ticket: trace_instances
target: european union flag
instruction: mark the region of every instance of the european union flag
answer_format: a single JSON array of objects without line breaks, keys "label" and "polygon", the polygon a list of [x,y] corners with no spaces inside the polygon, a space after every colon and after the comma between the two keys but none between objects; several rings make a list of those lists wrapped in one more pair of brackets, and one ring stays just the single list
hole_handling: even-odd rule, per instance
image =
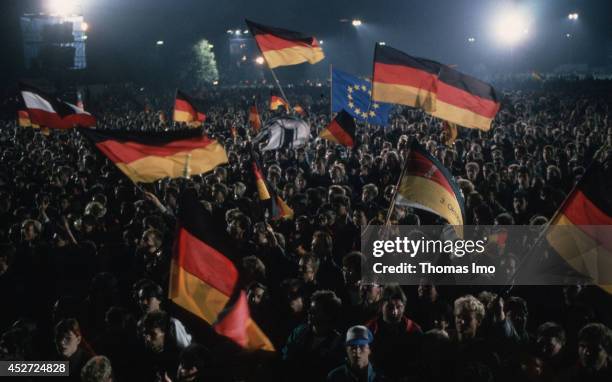
[{"label": "european union flag", "polygon": [[385,103],[375,102],[370,105],[371,99],[371,82],[362,79],[337,69],[332,69],[332,112],[338,112],[344,109],[355,118],[373,124],[382,125],[386,125],[388,121],[388,116],[393,105]]}]

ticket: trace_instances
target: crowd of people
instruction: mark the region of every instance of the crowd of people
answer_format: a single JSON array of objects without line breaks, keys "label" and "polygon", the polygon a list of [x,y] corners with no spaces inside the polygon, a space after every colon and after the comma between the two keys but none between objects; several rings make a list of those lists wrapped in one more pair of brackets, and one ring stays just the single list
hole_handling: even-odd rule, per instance
[{"label": "crowd of people", "polygon": [[[596,81],[596,87],[574,81],[534,90],[503,91],[502,107],[489,132],[460,129],[458,138],[451,143],[440,122],[414,109],[396,107],[386,128],[359,123],[352,150],[315,137],[329,120],[329,88],[295,87],[287,90],[290,103],[303,105],[313,136],[304,148],[258,153],[267,181],[295,212],[291,220],[264,220],[250,164],[254,133],[248,123],[248,107],[258,100],[264,121],[272,114],[263,107],[269,88],[232,89],[219,87],[197,94],[208,105],[204,131],[224,145],[230,161],[211,173],[136,186],[75,130],[41,134],[35,129],[17,127],[14,120],[2,120],[0,186],[0,350],[1,360],[67,360],[72,380],[91,381],[612,381],[612,298],[596,286],[533,287],[441,286],[424,280],[417,286],[384,285],[361,282],[360,229],[370,224],[384,224],[411,139],[416,139],[453,174],[465,199],[466,225],[545,225],[592,161],[612,160],[611,81]],[[207,324],[175,306],[167,297],[173,238],[181,192],[194,188],[232,249],[226,254],[239,268],[252,317],[275,346],[276,352],[245,352],[214,333]],[[172,104],[173,93],[128,86],[86,99],[86,108],[98,117],[98,129],[153,131],[187,128],[158,113]],[[394,224],[416,225],[445,224],[438,217],[425,211],[397,206],[390,218]],[[498,265],[517,264],[526,253],[507,253],[491,260]]]}]

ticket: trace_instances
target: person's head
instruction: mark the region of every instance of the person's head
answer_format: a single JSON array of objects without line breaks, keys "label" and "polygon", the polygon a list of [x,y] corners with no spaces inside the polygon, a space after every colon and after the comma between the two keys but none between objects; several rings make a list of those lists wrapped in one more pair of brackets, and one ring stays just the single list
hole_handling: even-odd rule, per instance
[{"label": "person's head", "polygon": [[299,270],[300,278],[306,283],[315,281],[317,273],[319,268],[320,262],[319,258],[315,255],[311,254],[306,254],[300,258],[299,263]]},{"label": "person's head", "polygon": [[330,332],[334,327],[341,311],[342,302],[336,295],[334,292],[327,290],[317,290],[311,297],[310,307],[308,311],[308,322],[315,335],[319,336],[323,336]]},{"label": "person's head", "polygon": [[369,364],[369,359],[371,351],[370,346],[373,340],[373,336],[370,330],[366,326],[358,325],[349,328],[346,335],[345,346],[347,354],[347,362],[350,369],[355,370],[362,370],[367,368]]},{"label": "person's head", "polygon": [[143,232],[141,240],[141,247],[142,247],[149,252],[154,252],[158,250],[161,246],[163,237],[160,231],[150,228]]},{"label": "person's head", "polygon": [[406,298],[405,294],[399,285],[389,285],[384,288],[382,303],[382,318],[387,323],[392,323],[396,324],[402,321],[405,311],[407,298]]},{"label": "person's head", "polygon": [[512,296],[507,299],[504,306],[505,310],[506,316],[512,323],[515,328],[520,331],[525,331],[526,329],[528,314],[527,304],[525,300],[519,297]]},{"label": "person's head", "polygon": [[196,344],[191,344],[182,351],[179,358],[179,364],[177,372],[177,381],[182,382],[189,382],[202,380],[202,378],[206,368],[209,367],[212,362],[212,355],[208,349],[202,345]]},{"label": "person's head", "polygon": [[372,305],[377,303],[382,300],[383,289],[382,285],[375,283],[360,283],[360,293],[362,302],[366,305]]},{"label": "person's head", "polygon": [[249,306],[253,307],[258,306],[265,302],[267,298],[268,291],[266,286],[261,283],[257,282],[253,282],[248,286],[247,291],[247,297]]},{"label": "person's head", "polygon": [[518,169],[517,178],[517,184],[519,188],[520,189],[525,190],[529,189],[530,185],[530,176],[528,168],[524,166],[522,166]]},{"label": "person's head", "polygon": [[351,286],[358,287],[360,283],[361,277],[361,265],[364,260],[363,255],[357,251],[353,251],[343,257],[342,262],[342,268],[343,278],[346,286]]},{"label": "person's head", "polygon": [[251,256],[247,256],[242,259],[240,265],[240,272],[241,276],[246,284],[256,281],[261,281],[265,280],[266,274],[266,268],[264,262],[256,256],[252,255]]},{"label": "person's head", "polygon": [[139,326],[145,346],[148,350],[157,353],[164,352],[166,340],[170,333],[170,319],[167,313],[162,310],[146,313],[139,323]]},{"label": "person's head", "polygon": [[455,300],[454,307],[455,323],[457,335],[460,341],[468,340],[476,337],[478,329],[485,315],[485,309],[482,303],[472,295],[466,295]]},{"label": "person's head", "polygon": [[513,202],[513,208],[515,213],[522,213],[526,211],[528,202],[527,199],[527,195],[523,192],[518,191],[514,193]]},{"label": "person's head", "polygon": [[378,197],[378,187],[372,183],[368,183],[370,184],[367,184],[363,187],[362,192],[361,198],[362,202],[367,203],[371,202]]},{"label": "person's head", "polygon": [[2,243],[4,244],[0,244],[0,276],[7,272],[10,268],[15,257],[16,249],[14,245],[6,243]]},{"label": "person's head", "polygon": [[546,322],[538,327],[536,337],[537,350],[544,359],[550,359],[559,354],[565,345],[566,339],[565,330],[559,324],[552,322]]},{"label": "person's head", "polygon": [[82,340],[81,330],[79,324],[76,319],[71,318],[60,321],[55,327],[55,343],[58,354],[67,359],[76,353]]},{"label": "person's head", "polygon": [[467,177],[471,182],[475,182],[477,180],[480,170],[480,166],[475,162],[470,162],[466,164],[465,169]]},{"label": "person's head", "polygon": [[21,226],[21,233],[23,241],[30,242],[36,240],[39,236],[42,230],[42,224],[36,220],[30,219],[26,219]]},{"label": "person's head", "polygon": [[228,222],[227,230],[230,235],[233,239],[240,240],[245,240],[247,232],[249,232],[251,225],[251,221],[249,217],[241,213],[235,215],[233,219]]},{"label": "person's head", "polygon": [[431,282],[425,279],[421,279],[419,283],[417,291],[419,299],[432,302],[436,301],[438,296],[438,292],[436,286]]},{"label": "person's head", "polygon": [[97,355],[88,360],[83,367],[80,374],[82,382],[113,382],[113,372],[110,360],[106,357],[102,355]]},{"label": "person's head", "polygon": [[603,368],[607,367],[612,356],[612,331],[604,325],[599,323],[590,323],[583,327],[578,334],[578,353],[581,366],[591,372],[598,372]]},{"label": "person's head", "polygon": [[162,288],[154,282],[150,281],[142,285],[138,291],[138,304],[144,314],[160,310],[161,303],[163,299],[164,294]]}]

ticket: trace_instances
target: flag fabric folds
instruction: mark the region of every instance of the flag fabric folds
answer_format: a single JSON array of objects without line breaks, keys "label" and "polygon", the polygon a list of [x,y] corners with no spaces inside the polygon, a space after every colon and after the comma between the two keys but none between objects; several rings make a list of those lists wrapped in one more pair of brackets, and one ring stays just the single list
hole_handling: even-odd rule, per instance
[{"label": "flag fabric folds", "polygon": [[17,113],[17,122],[19,127],[34,127],[31,122],[28,112],[25,110],[18,110]]},{"label": "flag fabric folds", "polygon": [[32,124],[52,128],[66,129],[77,127],[93,127],[96,123],[96,119],[89,113],[68,102],[63,101],[36,88],[22,83],[19,85],[21,96],[30,120]]},{"label": "flag fabric folds", "polygon": [[270,110],[272,111],[276,111],[280,106],[284,107],[288,112],[289,108],[288,103],[285,99],[278,95],[274,93],[271,93],[270,100]]},{"label": "flag fabric folds", "polygon": [[310,126],[304,121],[295,117],[284,117],[280,118],[274,118],[268,121],[261,132],[253,140],[255,144],[267,139],[267,144],[261,151],[275,150],[281,148],[288,148],[292,149],[304,146],[310,137]]},{"label": "flag fabric folds", "polygon": [[228,159],[224,148],[216,141],[203,136],[200,129],[156,133],[146,132],[103,131],[87,129],[80,129],[82,133],[127,176],[134,182],[141,182],[148,183],[167,177],[174,178],[184,176],[186,172],[195,175],[213,170],[216,166],[227,163]]},{"label": "flag fabric folds", "polygon": [[306,112],[302,106],[300,105],[295,105],[293,108],[294,112],[303,117],[306,116]]},{"label": "flag fabric folds", "polygon": [[345,72],[336,69],[332,69],[332,112],[339,112],[344,109],[352,116],[357,119],[372,124],[385,126],[388,122],[388,118],[393,105],[389,103],[377,102],[371,103],[371,90],[372,86],[371,82],[364,80]]},{"label": "flag fabric folds", "polygon": [[595,283],[609,285],[605,289],[612,293],[612,240],[608,226],[612,225],[612,196],[609,191],[612,184],[610,172],[605,170],[603,165],[598,162],[593,162],[553,218],[546,233],[546,238],[548,242],[563,259],[576,271],[583,275],[588,277]]},{"label": "flag fabric folds", "polygon": [[261,127],[261,120],[256,105],[254,105],[249,108],[249,123],[254,132],[258,133],[260,131]]},{"label": "flag fabric folds", "polygon": [[319,137],[348,147],[354,147],[355,143],[355,135],[356,127],[354,119],[349,113],[342,109],[331,122],[320,132]]},{"label": "flag fabric folds", "polygon": [[298,32],[267,26],[253,22],[249,20],[245,20],[246,23],[268,65],[272,69],[281,66],[295,65],[305,62],[314,64],[322,60],[325,56],[322,49],[319,44],[318,40],[314,37],[306,36]]},{"label": "flag fabric folds", "polygon": [[399,186],[395,203],[428,211],[442,217],[450,224],[456,226],[462,226],[465,219],[465,214],[463,198],[458,186],[447,169],[423,147],[413,140],[410,151],[406,160],[405,167]]},{"label": "flag fabric folds", "polygon": [[375,101],[394,103],[420,108],[433,116],[464,127],[478,129],[486,131],[490,129],[491,124],[500,107],[500,103],[497,94],[492,86],[475,78],[462,73],[450,67],[431,60],[414,57],[388,46],[377,44],[375,51],[372,98]]},{"label": "flag fabric folds", "polygon": [[271,187],[269,187],[261,170],[261,168],[255,160],[252,165],[257,190],[260,202],[268,213],[268,217],[272,220],[283,219],[289,219],[293,217],[294,213],[292,209],[277,195]]},{"label": "flag fabric folds", "polygon": [[[251,318],[243,291],[239,289],[238,282],[239,276],[236,267],[221,251],[223,238],[218,234],[211,213],[199,202],[195,189],[187,189],[181,195],[179,202],[178,227],[173,249],[169,290],[169,298],[177,305],[211,325],[216,332],[229,338],[248,350],[274,350],[274,346]],[[238,295],[238,299],[231,298]]]},{"label": "flag fabric folds", "polygon": [[181,91],[177,89],[175,101],[173,117],[173,121],[178,122],[186,122],[189,127],[200,127],[206,119],[206,116],[199,105],[199,102]]}]

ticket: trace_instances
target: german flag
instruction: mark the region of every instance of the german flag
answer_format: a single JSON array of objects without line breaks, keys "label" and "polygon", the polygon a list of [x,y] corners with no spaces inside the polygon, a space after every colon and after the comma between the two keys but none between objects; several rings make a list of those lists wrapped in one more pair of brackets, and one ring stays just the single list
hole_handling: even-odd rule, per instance
[{"label": "german flag", "polygon": [[564,260],[576,271],[590,279],[612,293],[612,238],[609,227],[612,223],[612,197],[610,190],[612,186],[611,174],[600,162],[593,162],[558,211],[551,221],[546,236],[547,241]]},{"label": "german flag", "polygon": [[239,275],[235,265],[221,252],[224,238],[217,232],[211,213],[199,202],[195,189],[186,189],[181,195],[179,202],[178,227],[173,249],[169,290],[169,298],[177,305],[213,326],[216,332],[229,338],[248,350],[265,350],[274,351],[274,347],[266,336],[251,318],[245,296],[238,283]]},{"label": "german flag", "polygon": [[355,122],[351,115],[343,109],[336,116],[329,124],[327,127],[320,132],[319,137],[348,147],[354,147],[355,141],[355,135],[356,127]]},{"label": "german flag", "polygon": [[253,161],[252,166],[259,198],[261,203],[268,213],[268,217],[272,220],[283,219],[289,219],[293,218],[294,212],[275,192],[269,188],[257,161]]},{"label": "german flag", "polygon": [[175,178],[184,176],[185,172],[195,175],[213,170],[217,166],[228,162],[227,156],[223,147],[215,141],[203,136],[201,129],[172,132],[162,132],[156,133],[142,132],[103,131],[87,129],[80,129],[81,132],[127,176],[134,182],[140,182],[149,183],[166,177]]},{"label": "german flag", "polygon": [[443,218],[453,226],[462,226],[465,218],[464,202],[459,188],[446,168],[435,158],[413,139],[410,152],[407,157],[402,177],[400,181],[395,203],[429,211]]},{"label": "german flag", "polygon": [[287,101],[281,97],[274,93],[271,93],[270,100],[270,111],[276,111],[279,107],[283,106],[287,112],[288,110],[289,112],[289,107]]},{"label": "german flag", "polygon": [[281,66],[296,65],[304,62],[308,62],[314,64],[320,61],[325,57],[323,51],[315,37],[305,36],[298,32],[267,26],[253,22],[249,20],[244,20],[255,39],[268,65],[272,69]]},{"label": "german flag", "polygon": [[206,118],[206,116],[197,106],[198,102],[180,90],[177,90],[175,100],[173,119],[176,122],[186,122],[189,127],[200,127]]},{"label": "german flag", "polygon": [[261,120],[256,105],[254,105],[249,108],[249,124],[256,134],[260,131],[261,127]]},{"label": "german flag", "polygon": [[382,46],[378,44],[375,51],[372,99],[377,101],[402,104],[423,109],[431,115],[464,127],[480,129],[485,131],[489,130],[492,121],[500,108],[498,97],[492,86],[477,79],[459,72],[448,66],[429,60],[410,56],[389,46]]}]

